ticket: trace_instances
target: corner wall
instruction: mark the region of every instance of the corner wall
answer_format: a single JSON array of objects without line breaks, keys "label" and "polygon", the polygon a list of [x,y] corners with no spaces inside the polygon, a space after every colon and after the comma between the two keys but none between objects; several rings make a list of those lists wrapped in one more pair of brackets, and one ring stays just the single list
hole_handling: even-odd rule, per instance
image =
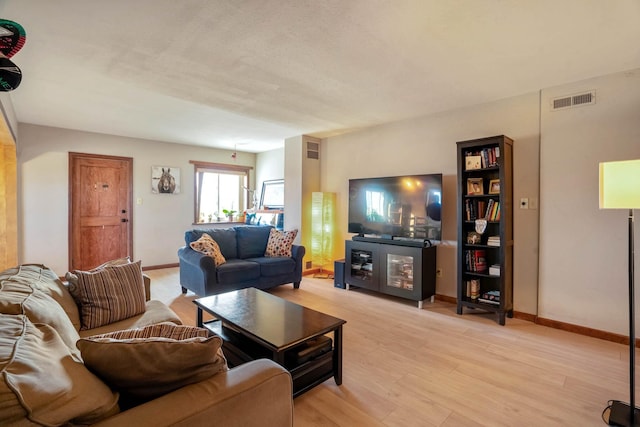
[{"label": "corner wall", "polygon": [[[329,138],[323,144],[322,163],[322,191],[337,192],[337,224],[343,241],[353,236],[347,233],[348,197],[348,180],[352,178],[437,173],[443,173],[443,232],[442,243],[437,250],[437,265],[444,273],[436,282],[436,293],[456,298],[456,271],[457,231],[456,224],[457,188],[456,141],[505,134],[514,140],[514,200],[519,201],[521,197],[538,198],[539,93],[533,93],[489,104],[390,124]],[[514,306],[517,311],[532,314],[537,312],[537,265],[538,219],[537,210],[514,209],[515,260],[514,271]],[[344,257],[344,244],[335,256],[339,258]]]}]

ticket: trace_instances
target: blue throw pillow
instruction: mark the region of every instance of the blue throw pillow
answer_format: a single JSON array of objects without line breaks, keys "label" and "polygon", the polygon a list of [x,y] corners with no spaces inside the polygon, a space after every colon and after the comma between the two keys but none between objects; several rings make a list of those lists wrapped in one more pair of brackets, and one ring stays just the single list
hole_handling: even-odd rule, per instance
[{"label": "blue throw pillow", "polygon": [[267,244],[272,226],[240,226],[235,228],[237,235],[237,240],[238,258],[243,259],[259,257],[264,257]]}]

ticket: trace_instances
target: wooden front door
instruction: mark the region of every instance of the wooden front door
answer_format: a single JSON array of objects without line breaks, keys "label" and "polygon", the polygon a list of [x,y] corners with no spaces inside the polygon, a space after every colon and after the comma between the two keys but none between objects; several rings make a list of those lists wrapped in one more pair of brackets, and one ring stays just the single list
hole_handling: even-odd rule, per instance
[{"label": "wooden front door", "polygon": [[127,256],[132,257],[132,181],[133,159],[129,158],[75,153],[69,153],[70,180],[69,211],[70,222],[69,253],[69,270],[85,270],[93,268],[106,261]]}]

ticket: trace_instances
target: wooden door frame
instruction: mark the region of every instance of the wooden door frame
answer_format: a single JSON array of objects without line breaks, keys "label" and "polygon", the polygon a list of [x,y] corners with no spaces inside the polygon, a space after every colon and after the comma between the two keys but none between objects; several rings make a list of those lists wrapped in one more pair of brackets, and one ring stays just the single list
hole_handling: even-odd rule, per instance
[{"label": "wooden door frame", "polygon": [[114,160],[126,162],[128,166],[129,180],[127,203],[127,212],[129,212],[129,219],[127,224],[128,240],[127,244],[128,248],[129,257],[134,260],[133,253],[133,158],[129,157],[115,156],[94,154],[74,152],[69,152],[68,161],[69,176],[68,181],[68,262],[69,272],[72,268],[73,252],[73,207],[74,195],[73,190],[74,164],[74,160],[80,158],[106,160]]}]

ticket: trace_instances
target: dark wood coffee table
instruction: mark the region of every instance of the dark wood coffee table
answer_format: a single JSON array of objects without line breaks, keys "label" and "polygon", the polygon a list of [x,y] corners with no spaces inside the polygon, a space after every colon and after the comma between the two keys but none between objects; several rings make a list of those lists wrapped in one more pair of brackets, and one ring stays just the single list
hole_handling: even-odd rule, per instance
[{"label": "dark wood coffee table", "polygon": [[[291,373],[293,381],[293,397],[297,396],[332,377],[339,386],[342,382],[342,326],[346,321],[302,306],[254,288],[249,288],[197,299],[193,302],[197,305],[197,326],[205,327],[224,338],[223,348],[229,364],[233,366],[260,358],[269,358],[283,366]],[[311,343],[322,340],[327,341],[323,336],[333,332],[332,348],[304,362],[296,363],[296,355],[300,355],[300,349]],[[217,320],[203,322],[203,311],[213,315]]]}]

